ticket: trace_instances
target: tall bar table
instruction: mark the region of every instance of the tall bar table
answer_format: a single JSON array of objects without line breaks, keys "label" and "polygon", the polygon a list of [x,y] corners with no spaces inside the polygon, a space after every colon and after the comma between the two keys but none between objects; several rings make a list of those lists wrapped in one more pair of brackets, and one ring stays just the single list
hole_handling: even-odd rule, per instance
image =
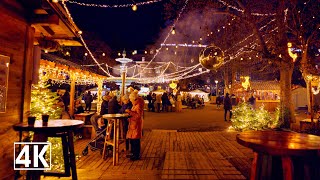
[{"label": "tall bar table", "polygon": [[[114,125],[114,132],[113,143],[111,144],[113,147],[113,164],[115,167],[118,163],[119,159],[119,135],[120,121],[124,120],[125,119],[130,117],[130,115],[126,113],[124,114],[106,114],[102,116],[105,119],[113,119],[115,120]],[[105,155],[105,151],[106,145],[103,151],[103,158]],[[123,138],[125,138],[124,136]]]},{"label": "tall bar table", "polygon": [[47,123],[43,123],[42,120],[37,120],[34,125],[30,125],[26,122],[17,124],[12,127],[16,131],[34,131],[34,141],[41,142],[46,142],[49,137],[62,137],[62,142],[63,150],[65,165],[65,170],[66,170],[65,174],[57,173],[48,173],[41,171],[28,171],[27,176],[28,179],[36,180],[40,179],[40,175],[57,176],[70,176],[70,167],[72,174],[72,179],[77,180],[76,164],[73,139],[74,135],[73,132],[77,129],[81,128],[85,122],[79,120],[59,119],[51,120]]}]

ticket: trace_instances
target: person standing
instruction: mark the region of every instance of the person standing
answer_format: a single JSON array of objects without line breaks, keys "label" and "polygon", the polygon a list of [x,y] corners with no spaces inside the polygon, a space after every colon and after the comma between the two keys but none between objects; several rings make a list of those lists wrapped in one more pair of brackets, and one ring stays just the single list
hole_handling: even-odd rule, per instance
[{"label": "person standing", "polygon": [[224,116],[224,120],[227,121],[226,115],[227,117],[227,113],[229,110],[229,121],[231,121],[232,113],[231,111],[232,107],[231,100],[229,96],[229,93],[226,93],[226,97],[224,99],[224,111],[225,109]]},{"label": "person standing", "polygon": [[251,104],[254,109],[255,107],[255,102],[256,100],[253,95],[249,98],[248,102],[249,100],[250,106]]},{"label": "person standing", "polygon": [[140,158],[140,140],[142,137],[142,130],[144,102],[144,101],[141,97],[140,98],[136,92],[134,92],[130,94],[129,98],[133,105],[132,109],[130,111],[129,109],[125,110],[131,117],[127,120],[129,120],[129,124],[128,128],[127,137],[130,141],[132,156],[129,158],[133,161],[141,159]]},{"label": "person standing", "polygon": [[168,112],[168,108],[169,100],[168,96],[166,92],[165,91],[161,97],[162,105],[162,111],[165,112],[165,111]]},{"label": "person standing", "polygon": [[108,103],[108,114],[117,114],[119,111],[121,107],[120,106],[118,101],[117,100],[117,96],[113,95],[115,94],[110,93],[108,94],[112,97],[111,98]]},{"label": "person standing", "polygon": [[220,109],[221,102],[221,98],[219,94],[216,99],[217,110],[218,109]]},{"label": "person standing", "polygon": [[150,111],[154,112],[154,108],[155,110],[153,102],[152,93],[151,92],[147,95],[148,105],[148,111]]},{"label": "person standing", "polygon": [[62,97],[61,97],[63,101],[66,113],[67,112],[69,112],[70,96],[70,95],[68,91],[66,90]]},{"label": "person standing", "polygon": [[157,94],[156,97],[156,101],[155,102],[157,106],[157,112],[159,113],[160,112],[161,100],[161,94]]},{"label": "person standing", "polygon": [[[130,101],[128,96],[126,95],[125,95],[121,97],[121,100],[123,104],[122,105],[121,110],[120,108],[119,113],[126,113],[124,112],[128,109],[129,111],[132,107],[132,103]],[[123,122],[123,127],[125,138],[128,130],[128,128],[129,123],[128,119],[124,119]],[[133,155],[129,153],[129,144],[130,142],[128,138],[127,137],[125,141],[126,147],[126,151],[128,156]]]},{"label": "person standing", "polygon": [[104,95],[102,98],[103,100],[101,104],[101,108],[100,115],[108,114],[108,103],[110,99],[110,96],[108,95]]},{"label": "person standing", "polygon": [[91,109],[91,104],[93,100],[93,96],[92,96],[90,91],[88,91],[86,95],[85,93],[84,100],[86,105],[85,110],[86,111],[90,111]]},{"label": "person standing", "polygon": [[177,95],[176,100],[176,112],[181,112],[182,110],[182,98],[180,94],[181,93],[177,93],[176,97]]}]

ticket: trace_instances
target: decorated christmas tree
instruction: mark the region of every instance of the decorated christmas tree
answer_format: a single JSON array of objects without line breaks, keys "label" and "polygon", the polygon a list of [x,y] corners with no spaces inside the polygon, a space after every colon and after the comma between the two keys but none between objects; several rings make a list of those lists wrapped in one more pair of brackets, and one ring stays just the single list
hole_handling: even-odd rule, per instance
[{"label": "decorated christmas tree", "polygon": [[267,128],[273,128],[276,126],[278,118],[273,118],[270,113],[266,110],[265,110],[263,106],[259,107],[260,108],[255,109],[250,105],[247,103],[241,103],[232,111],[233,113],[231,120],[232,122],[232,128],[239,131],[256,130],[261,130]]},{"label": "decorated christmas tree", "polygon": [[[56,92],[52,92],[49,88],[48,90],[49,84],[47,83],[49,79],[47,74],[40,69],[39,76],[39,80],[38,84],[32,85],[31,98],[31,102],[30,113],[31,115],[36,117],[36,119],[41,120],[43,114],[47,114],[51,120],[58,119],[62,116],[61,115],[63,109],[58,105],[58,101],[59,97]],[[64,168],[64,164],[61,138],[55,137],[53,138],[48,138],[48,141],[51,142],[52,146],[52,171],[57,171],[61,172]],[[50,157],[45,157],[48,158]]]},{"label": "decorated christmas tree", "polygon": [[49,88],[48,90],[49,85],[47,83],[49,79],[47,75],[43,72],[40,69],[39,78],[39,83],[35,85],[32,85],[31,98],[31,106],[30,111],[32,115],[36,117],[36,119],[41,119],[42,114],[48,114],[50,119],[59,119],[61,115],[62,111],[62,108],[57,105],[59,97],[56,93],[57,92],[52,92]]}]

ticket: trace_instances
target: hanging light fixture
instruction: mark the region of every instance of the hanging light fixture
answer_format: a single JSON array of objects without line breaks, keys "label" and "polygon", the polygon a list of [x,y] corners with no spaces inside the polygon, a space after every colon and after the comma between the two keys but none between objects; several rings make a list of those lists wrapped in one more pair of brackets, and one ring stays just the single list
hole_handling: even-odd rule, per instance
[{"label": "hanging light fixture", "polygon": [[137,5],[134,3],[132,7],[133,12],[134,11],[137,11]]},{"label": "hanging light fixture", "polygon": [[171,33],[173,36],[176,32],[175,31],[175,27],[173,27]]},{"label": "hanging light fixture", "polygon": [[176,89],[177,85],[177,82],[176,84],[173,80],[169,85],[170,88],[175,89]]}]

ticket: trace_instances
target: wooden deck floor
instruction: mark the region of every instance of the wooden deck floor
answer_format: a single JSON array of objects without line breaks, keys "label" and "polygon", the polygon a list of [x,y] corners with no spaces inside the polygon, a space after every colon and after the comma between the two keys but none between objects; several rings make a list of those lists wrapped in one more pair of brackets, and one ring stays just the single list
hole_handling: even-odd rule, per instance
[{"label": "wooden deck floor", "polygon": [[[174,130],[153,130],[145,133],[142,141],[141,160],[133,162],[126,158],[124,152],[120,156],[118,166],[113,166],[111,157],[105,160],[102,159],[99,151],[91,152],[86,156],[82,156],[81,153],[85,146],[88,140],[79,140],[75,143],[76,153],[80,155],[77,164],[78,179],[146,179],[150,180],[155,179],[245,179],[249,177],[250,168],[253,154],[251,150],[239,145],[235,140],[236,133],[230,132],[178,132]],[[47,177],[46,179],[57,179]]]}]

